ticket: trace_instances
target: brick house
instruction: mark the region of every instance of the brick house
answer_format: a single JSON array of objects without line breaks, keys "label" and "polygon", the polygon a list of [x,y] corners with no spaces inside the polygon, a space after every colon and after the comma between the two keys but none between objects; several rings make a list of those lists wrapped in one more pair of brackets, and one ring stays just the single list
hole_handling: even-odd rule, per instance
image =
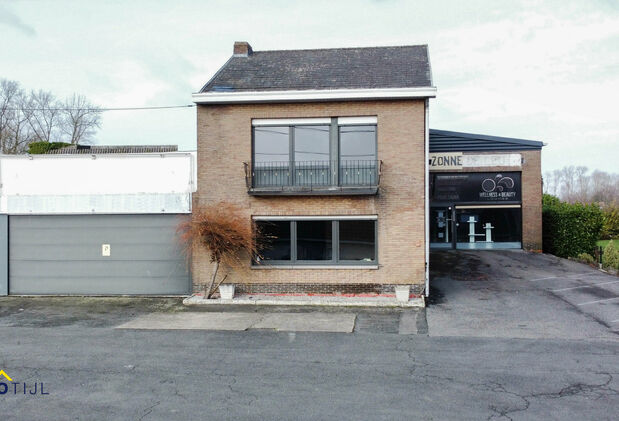
[{"label": "brick house", "polygon": [[[233,55],[193,98],[197,106],[197,167],[198,189],[193,198],[194,206],[229,201],[245,211],[248,224],[254,224],[275,239],[262,251],[260,260],[247,257],[245,266],[230,268],[226,282],[234,284],[239,293],[393,293],[396,287],[409,286],[411,293],[420,296],[428,293],[428,268],[431,226],[441,220],[434,207],[430,210],[430,188],[445,186],[444,179],[430,173],[429,99],[435,97],[427,45],[414,46],[275,51],[253,51],[248,43],[236,42]],[[194,292],[210,279],[213,268],[205,251],[195,251],[192,260]],[[435,204],[452,210],[466,202],[439,201]],[[445,217],[442,221],[452,220],[449,230],[457,231],[455,217]],[[530,242],[536,249],[541,241],[541,231]],[[444,169],[446,173],[467,171],[461,166]],[[494,190],[507,188],[508,180],[493,180],[501,185]],[[502,166],[482,167],[473,170],[504,170]],[[520,197],[510,197],[514,200],[499,205],[515,206]],[[471,153],[448,150],[451,157]],[[541,177],[538,172],[533,183],[539,182],[541,196]],[[523,169],[508,165],[515,173]],[[444,243],[444,233],[436,243]]]}]

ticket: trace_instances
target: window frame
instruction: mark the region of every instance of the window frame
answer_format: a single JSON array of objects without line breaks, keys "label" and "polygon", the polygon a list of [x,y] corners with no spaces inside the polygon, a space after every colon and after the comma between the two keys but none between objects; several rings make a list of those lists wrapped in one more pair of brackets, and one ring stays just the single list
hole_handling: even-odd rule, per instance
[{"label": "window frame", "polygon": [[[358,216],[340,217],[254,217],[252,221],[254,225],[258,222],[285,221],[289,221],[290,225],[290,232],[291,260],[262,260],[257,263],[255,255],[251,260],[251,264],[252,268],[265,267],[283,267],[292,268],[315,267],[343,267],[378,268],[378,220],[376,215],[367,216],[363,215]],[[374,258],[370,261],[348,260],[342,260],[339,258],[340,252],[340,239],[339,222],[343,220],[353,221],[366,220],[370,220],[374,222]],[[297,260],[297,223],[304,221],[324,221],[326,220],[331,221],[332,237],[332,256],[331,260]]]},{"label": "window frame", "polygon": [[[342,127],[365,126],[374,126],[374,146],[375,154],[374,159],[368,160],[378,162],[378,124],[376,116],[361,116],[357,117],[306,118],[286,119],[253,119],[251,125],[251,165],[255,170],[256,166],[255,131],[256,127],[267,127],[272,126],[288,128],[288,167],[289,171],[288,178],[288,186],[297,186],[294,173],[295,165],[295,127],[310,126],[325,126],[329,127],[329,157],[328,162],[332,172],[329,186],[342,186],[342,182],[340,174],[340,169],[342,164],[340,130]],[[252,187],[255,182],[252,178]]]}]

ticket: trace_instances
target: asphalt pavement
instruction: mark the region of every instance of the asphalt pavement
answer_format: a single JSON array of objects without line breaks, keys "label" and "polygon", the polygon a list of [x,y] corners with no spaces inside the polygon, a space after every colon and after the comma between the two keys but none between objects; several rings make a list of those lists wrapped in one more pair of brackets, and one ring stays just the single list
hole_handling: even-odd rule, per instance
[{"label": "asphalt pavement", "polygon": [[[414,309],[205,306],[199,309],[182,306],[180,298],[28,298],[12,297],[0,298],[0,367],[11,380],[0,375],[0,409],[3,420],[149,420],[204,419],[261,420],[403,419],[442,420],[615,419],[619,409],[619,343],[613,319],[614,300],[604,292],[584,292],[598,287],[613,292],[613,279],[583,265],[547,256],[516,252],[446,252],[433,256],[431,305],[425,310]],[[238,330],[212,330],[215,323],[231,326]],[[183,321],[194,325],[188,330]]]},{"label": "asphalt pavement", "polygon": [[427,315],[430,335],[520,338],[541,338],[619,340],[619,278],[602,272],[587,265],[545,254],[530,253],[518,250],[492,251],[439,251],[431,254],[431,295]]},{"label": "asphalt pavement", "polygon": [[66,325],[57,327],[1,327],[2,342],[0,364],[16,383],[43,383],[47,395],[29,395],[8,393],[0,396],[0,408],[4,420],[133,420],[210,419],[249,420],[415,419],[428,420],[465,419],[585,419],[614,420],[619,407],[618,350],[615,342],[463,337],[433,337],[424,335],[278,332],[258,330],[221,332],[198,330],[134,330]]}]

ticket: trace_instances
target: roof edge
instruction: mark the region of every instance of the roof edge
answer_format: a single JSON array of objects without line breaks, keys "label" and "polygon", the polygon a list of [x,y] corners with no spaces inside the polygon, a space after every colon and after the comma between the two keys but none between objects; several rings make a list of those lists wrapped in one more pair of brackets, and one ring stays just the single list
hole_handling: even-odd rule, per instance
[{"label": "roof edge", "polygon": [[230,62],[235,56],[233,55],[226,60],[226,61],[215,73],[202,87],[199,92],[201,93],[206,91],[207,88],[211,82],[215,80],[220,73],[225,69]]},{"label": "roof edge", "polygon": [[365,46],[349,47],[339,47],[317,48],[284,49],[268,50],[254,50],[253,53],[272,52],[293,52],[298,51],[302,52],[309,51],[318,51],[341,50],[348,50],[371,49],[394,48],[428,47],[429,43],[423,43],[421,44],[414,44],[392,45]]},{"label": "roof edge", "polygon": [[425,98],[435,98],[437,90],[435,86],[423,86],[425,87],[403,88],[348,89],[299,90],[257,91],[227,92],[218,91],[201,92],[192,94],[193,103],[200,104],[241,103],[297,102],[310,102],[340,100],[404,99]]},{"label": "roof edge", "polygon": [[442,130],[434,129],[430,129],[430,134],[450,136],[459,137],[467,139],[476,139],[509,143],[517,145],[523,145],[537,147],[541,148],[545,145],[543,142],[539,141],[523,139],[496,136],[479,134],[460,132]]}]

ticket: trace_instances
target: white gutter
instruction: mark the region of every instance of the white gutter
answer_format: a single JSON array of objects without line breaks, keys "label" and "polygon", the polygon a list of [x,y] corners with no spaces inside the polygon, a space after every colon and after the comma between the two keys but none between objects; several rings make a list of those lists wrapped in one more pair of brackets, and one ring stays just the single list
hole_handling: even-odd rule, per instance
[{"label": "white gutter", "polygon": [[197,93],[192,94],[194,104],[222,103],[255,103],[278,102],[304,102],[338,100],[357,100],[392,99],[434,98],[436,95],[436,87],[417,87],[415,88],[392,88],[370,89],[297,90],[275,91],[252,91],[246,92],[224,91]]},{"label": "white gutter", "polygon": [[429,140],[429,99],[425,99],[425,119],[424,123],[425,127],[425,149],[424,147],[425,163],[424,167],[425,171],[425,177],[424,175],[425,185],[424,202],[425,208],[424,228],[425,240],[425,296],[429,298],[429,249],[429,223],[430,219],[429,196]]}]

